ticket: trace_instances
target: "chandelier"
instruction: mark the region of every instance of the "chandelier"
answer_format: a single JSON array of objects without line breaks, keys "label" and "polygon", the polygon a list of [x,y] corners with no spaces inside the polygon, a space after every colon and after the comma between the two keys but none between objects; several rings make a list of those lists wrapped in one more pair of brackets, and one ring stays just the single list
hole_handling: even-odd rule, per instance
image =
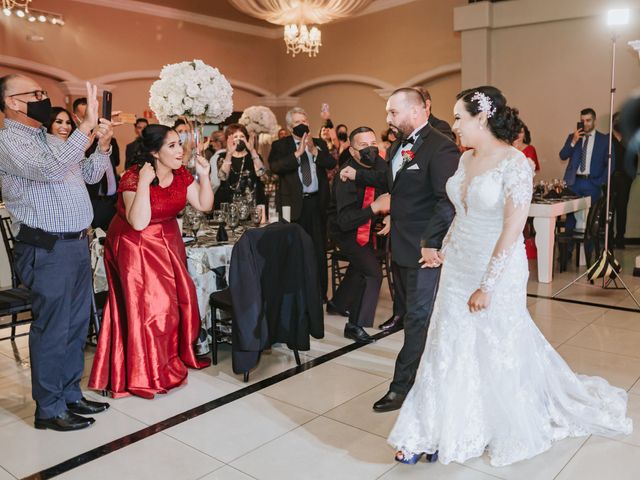
[{"label": "chandelier", "polygon": [[2,0],[2,13],[7,17],[12,16],[14,12],[16,17],[24,19],[32,23],[38,22],[43,23],[49,23],[61,26],[65,24],[61,14],[39,10],[29,9],[32,0]]},{"label": "chandelier", "polygon": [[246,14],[275,24],[284,26],[284,41],[288,52],[294,56],[300,53],[307,53],[310,57],[318,55],[321,44],[321,30],[313,24],[323,24],[337,19],[344,18],[368,6],[373,0],[228,0],[234,7]]}]

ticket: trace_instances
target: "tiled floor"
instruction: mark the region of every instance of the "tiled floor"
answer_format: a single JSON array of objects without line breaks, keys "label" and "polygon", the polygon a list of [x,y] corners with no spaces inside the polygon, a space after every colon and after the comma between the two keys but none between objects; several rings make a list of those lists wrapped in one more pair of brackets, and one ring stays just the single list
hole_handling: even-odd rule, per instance
[{"label": "tiled floor", "polygon": [[[395,464],[386,437],[395,420],[397,413],[375,414],[370,405],[386,392],[396,355],[402,345],[402,332],[355,350],[138,441],[60,475],[63,479],[175,479],[228,480],[267,479],[440,479],[445,480],[536,479],[583,480],[640,478],[640,314],[607,308],[612,305],[634,306],[626,292],[581,284],[572,287],[561,297],[606,305],[597,307],[530,297],[528,303],[532,316],[544,335],[576,372],[600,376],[630,392],[628,413],[639,427],[631,436],[610,438],[596,436],[564,440],[538,457],[504,468],[492,468],[484,456],[461,465],[419,464],[413,467]],[[96,425],[77,433],[59,433],[32,429],[34,404],[30,396],[29,355],[26,336],[14,342],[0,341],[0,480],[23,478],[197,406],[246,387],[241,378],[231,372],[229,348],[221,347],[219,366],[191,372],[188,385],[150,401],[134,398],[111,400],[112,409],[96,417]],[[312,342],[311,351],[301,353],[303,363],[350,344],[342,335],[344,318],[326,316],[326,338]],[[295,366],[293,355],[286,347],[277,347],[264,356],[249,380],[253,384]],[[534,262],[528,293],[547,297],[577,276],[575,270],[557,276],[551,285],[537,284]],[[389,317],[392,306],[385,286],[376,317],[377,324]],[[626,272],[630,271],[639,248],[629,248],[620,255]],[[640,279],[625,275],[625,283],[640,297]],[[88,350],[85,383],[94,353]]]}]

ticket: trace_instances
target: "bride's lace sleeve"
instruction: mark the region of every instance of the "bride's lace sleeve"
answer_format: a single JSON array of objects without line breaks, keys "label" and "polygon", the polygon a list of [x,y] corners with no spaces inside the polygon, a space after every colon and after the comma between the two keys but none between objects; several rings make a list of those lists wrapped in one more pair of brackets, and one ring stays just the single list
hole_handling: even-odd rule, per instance
[{"label": "bride's lace sleeve", "polygon": [[511,256],[517,246],[527,219],[532,196],[533,179],[533,172],[525,156],[520,154],[510,160],[505,168],[503,177],[504,205],[504,214],[502,231],[494,248],[492,256],[487,269],[481,281],[480,288],[483,292],[492,292]]}]

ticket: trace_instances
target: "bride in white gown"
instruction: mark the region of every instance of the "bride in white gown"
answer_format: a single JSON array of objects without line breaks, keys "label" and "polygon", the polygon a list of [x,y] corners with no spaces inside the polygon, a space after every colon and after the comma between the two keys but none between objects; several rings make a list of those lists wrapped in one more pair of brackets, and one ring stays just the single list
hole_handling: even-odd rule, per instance
[{"label": "bride in white gown", "polygon": [[567,437],[601,434],[631,433],[633,421],[626,417],[627,393],[601,378],[576,375],[543,336],[530,317],[526,303],[528,268],[522,234],[532,195],[532,170],[525,156],[509,145],[516,134],[517,111],[507,106],[504,96],[494,86],[462,91],[454,109],[455,118],[454,129],[464,145],[474,149],[463,154],[457,171],[448,181],[447,192],[456,209],[456,217],[445,239],[441,254],[443,265],[439,289],[428,333],[426,346],[414,385],[403,405],[388,442],[398,449],[396,460],[414,464],[424,452],[446,464],[453,461],[460,463],[488,452],[493,466],[503,466],[532,457],[550,448],[552,443]]}]

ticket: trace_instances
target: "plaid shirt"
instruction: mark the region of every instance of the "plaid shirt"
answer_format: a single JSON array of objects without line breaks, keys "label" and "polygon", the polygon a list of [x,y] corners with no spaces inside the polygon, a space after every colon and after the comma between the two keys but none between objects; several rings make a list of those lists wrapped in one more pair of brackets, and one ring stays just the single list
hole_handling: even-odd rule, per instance
[{"label": "plaid shirt", "polygon": [[88,137],[77,128],[66,141],[48,134],[44,128],[34,128],[5,118],[5,128],[0,130],[0,179],[3,201],[13,220],[13,230],[17,232],[21,223],[50,232],[77,232],[89,227],[93,218],[93,211],[85,183],[93,184],[99,182],[110,162],[109,155],[97,152],[85,159],[85,149],[88,143]]}]

